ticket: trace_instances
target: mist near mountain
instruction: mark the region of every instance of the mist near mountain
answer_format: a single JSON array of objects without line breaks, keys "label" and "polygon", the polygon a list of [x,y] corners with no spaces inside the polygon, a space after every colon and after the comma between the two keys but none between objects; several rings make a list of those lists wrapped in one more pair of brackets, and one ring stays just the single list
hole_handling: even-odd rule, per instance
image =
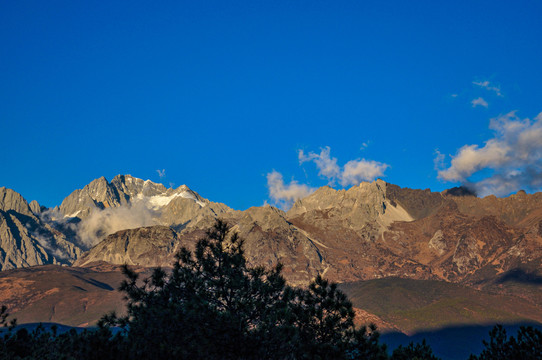
[{"label": "mist near mountain", "polygon": [[136,200],[136,201],[124,204],[118,207],[102,209],[93,209],[88,216],[81,220],[75,227],[76,236],[79,240],[86,248],[90,248],[94,246],[109,235],[121,230],[130,229],[154,225],[158,225],[159,211],[152,208],[148,202],[143,200]]}]

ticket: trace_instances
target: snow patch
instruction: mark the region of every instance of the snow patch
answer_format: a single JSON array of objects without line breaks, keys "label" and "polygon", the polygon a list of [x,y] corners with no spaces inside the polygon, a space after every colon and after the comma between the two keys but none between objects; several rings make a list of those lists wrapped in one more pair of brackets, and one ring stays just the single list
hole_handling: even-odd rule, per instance
[{"label": "snow patch", "polygon": [[74,213],[63,216],[65,217],[73,218],[75,217],[82,211],[80,210],[79,210]]},{"label": "snow patch", "polygon": [[189,199],[193,200],[199,205],[204,208],[205,204],[197,199],[192,193],[187,191],[182,191],[184,192],[174,194],[169,196],[159,195],[154,196],[150,197],[149,202],[155,207],[159,207],[168,205],[172,200],[178,197],[188,198]]}]

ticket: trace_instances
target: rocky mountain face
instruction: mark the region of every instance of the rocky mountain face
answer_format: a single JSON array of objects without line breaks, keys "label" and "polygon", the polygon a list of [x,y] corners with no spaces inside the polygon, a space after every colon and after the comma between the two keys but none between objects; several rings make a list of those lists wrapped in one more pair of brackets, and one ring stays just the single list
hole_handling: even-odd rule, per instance
[{"label": "rocky mountain face", "polygon": [[155,209],[156,213],[152,214],[158,222],[170,226],[184,226],[207,215],[213,215],[217,216],[225,212],[232,211],[227,205],[212,202],[204,198],[184,185],[175,189],[147,180],[138,179],[129,175],[116,175],[110,183],[103,177],[93,181],[82,189],[75,190],[61,204],[59,210],[66,217],[85,219],[92,215],[92,213],[109,208],[115,208],[139,204],[151,211]]},{"label": "rocky mountain face", "polygon": [[119,264],[138,265],[146,267],[156,267],[172,263],[174,259],[174,254],[180,249],[180,242],[177,233],[169,227],[163,226],[154,226],[126,230],[122,230],[108,236],[90,251],[83,254],[80,258],[75,261],[74,266],[84,266],[96,262],[103,261],[112,264]]},{"label": "rocky mountain face", "polygon": [[[217,217],[227,220],[245,241],[245,251],[250,262],[255,265],[272,266],[280,262],[284,265],[284,274],[293,285],[304,285],[319,273],[336,282],[364,280],[393,276],[405,278],[440,280],[463,283],[479,287],[484,286],[500,275],[521,267],[536,274],[542,262],[542,193],[530,195],[520,192],[507,198],[478,198],[467,192],[455,189],[441,193],[403,188],[380,180],[355,186],[347,190],[335,190],[329,187],[320,188],[309,196],[296,202],[287,213],[270,206],[256,207],[236,212],[223,204],[211,202],[183,185],[175,189],[127,175],[118,175],[110,183],[103,177],[68,195],[59,208],[64,220],[76,221],[75,231],[88,228],[88,224],[103,223],[122,213],[109,212],[119,208],[133,214],[142,208],[150,213],[151,223],[132,223],[123,228],[92,229],[99,240],[83,256],[77,245],[77,232],[71,240],[62,230],[50,238],[65,247],[77,267],[103,261],[113,264],[130,264],[144,266],[169,266],[181,246],[192,247]],[[14,217],[26,216],[35,222],[34,229],[39,228],[54,234],[56,227],[41,220],[32,209],[39,209],[39,204],[31,206],[18,194],[6,193],[1,200],[2,219],[12,219],[1,229],[19,229],[16,236],[25,235],[29,242],[19,260],[10,262],[10,268],[59,261],[34,237],[33,243],[28,224],[14,225]],[[108,215],[92,222],[97,213]],[[15,238],[3,232],[2,239]],[[8,245],[1,245],[4,252]]]},{"label": "rocky mountain face", "polygon": [[[197,223],[205,224],[204,218],[214,218],[232,210],[225,205],[212,202],[203,198],[184,185],[174,189],[166,189],[163,185],[135,178],[129,175],[118,175],[110,183],[103,177],[93,181],[82,189],[76,190],[65,199],[60,206],[54,209],[45,209],[35,201],[29,203],[18,193],[10,189],[0,188],[0,270],[47,264],[71,264],[98,241],[117,231],[151,225],[166,225],[178,230],[190,227]],[[126,256],[116,255],[107,260],[121,262]],[[137,258],[154,257],[149,253],[145,253]],[[151,264],[158,265],[151,261],[142,261],[142,264]],[[130,238],[138,237],[131,233]],[[170,235],[174,233],[172,229]]]},{"label": "rocky mountain face", "polygon": [[20,194],[8,188],[0,187],[0,270],[4,270],[46,264],[69,264],[82,253],[82,249],[77,245],[68,239],[66,234],[44,221],[41,215],[41,208],[37,202],[33,201],[29,204]]},{"label": "rocky mountain face", "polygon": [[322,244],[319,249],[330,266],[326,275],[340,282],[393,276],[418,279],[437,279],[455,282],[476,282],[510,270],[522,264],[533,263],[542,264],[542,238],[537,232],[540,227],[542,203],[541,194],[528,195],[521,193],[502,199],[491,197],[481,199],[473,196],[456,196],[421,190],[404,189],[379,181],[369,184],[363,184],[345,191],[322,189],[295,204],[287,214],[288,220],[295,226],[306,231],[310,238]]},{"label": "rocky mountain face", "polygon": [[[244,242],[244,249],[251,265],[262,265],[270,267],[280,262],[285,266],[285,274],[292,284],[304,284],[326,269],[316,245],[300,230],[292,226],[285,218],[285,212],[270,206],[251,208],[242,212],[231,211],[225,214],[222,218],[234,225],[233,230],[238,232]],[[91,266],[98,262],[107,262],[113,264],[124,264],[144,266],[171,266],[178,251],[183,246],[193,251],[196,242],[205,236],[205,230],[214,225],[215,216],[204,216],[194,224],[176,231],[174,228],[160,225],[120,231],[110,235],[76,260],[73,266]]]},{"label": "rocky mountain face", "polygon": [[[218,211],[208,212],[183,200],[188,206],[175,212],[169,210],[167,221],[176,233],[167,236],[177,239],[178,246],[162,246],[158,258],[163,259],[162,265],[168,266],[179,246],[192,247],[217,216],[228,221],[245,241],[245,249],[250,262],[256,265],[272,266],[279,262],[285,264],[284,273],[291,284],[304,285],[318,273],[338,282],[364,280],[393,276],[406,278],[442,280],[480,286],[499,275],[526,264],[536,271],[542,261],[542,201],[541,194],[528,195],[521,192],[504,199],[489,197],[481,199],[468,194],[454,192],[460,196],[423,190],[404,189],[378,180],[371,183],[364,183],[346,190],[335,190],[326,186],[297,202],[287,213],[269,206],[251,208],[244,211],[236,211],[223,207]],[[149,244],[144,236],[135,231],[128,236],[124,233],[114,234],[92,249],[76,264],[81,265],[102,261],[120,264],[125,262],[145,266],[157,263],[148,255],[138,256],[135,262],[127,249],[134,243]],[[141,245],[141,254],[152,254],[147,245]],[[177,216],[183,217],[182,221],[174,220]],[[157,233],[164,231],[156,228]]]}]

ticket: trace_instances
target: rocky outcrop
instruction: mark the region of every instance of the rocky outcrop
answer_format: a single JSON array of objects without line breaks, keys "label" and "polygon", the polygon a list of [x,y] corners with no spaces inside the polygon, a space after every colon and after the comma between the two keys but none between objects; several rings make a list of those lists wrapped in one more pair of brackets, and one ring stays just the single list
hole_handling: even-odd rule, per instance
[{"label": "rocky outcrop", "polygon": [[0,188],[0,270],[47,264],[69,264],[82,253],[81,248],[67,238],[66,234],[56,229],[37,215],[41,212],[41,208],[37,202],[33,201],[31,207],[20,194],[10,189]]},{"label": "rocky outcrop", "polygon": [[478,198],[468,194],[453,192],[435,193],[428,190],[418,190],[406,189],[378,180],[372,183],[363,183],[348,190],[337,191],[327,187],[321,188],[308,197],[297,202],[287,214],[287,220],[313,240],[328,265],[325,275],[338,282],[394,276],[418,279],[439,279],[448,281],[473,283],[474,278],[481,282],[483,278],[508,271],[519,264],[535,261],[542,264],[542,238],[538,232],[542,217],[542,194],[527,195],[521,192],[508,198],[498,199],[494,197]]},{"label": "rocky outcrop", "polygon": [[[103,177],[93,181],[81,189],[73,191],[56,209],[45,209],[36,200],[29,204],[21,195],[10,189],[4,187],[0,188],[0,269],[5,269],[47,264],[69,264],[79,257],[82,252],[100,240],[119,230],[148,226],[152,224],[170,226],[177,231],[185,229],[197,230],[212,225],[216,217],[223,217],[228,213],[235,212],[224,204],[212,202],[204,198],[184,185],[174,189],[146,180],[135,178],[129,175],[117,175],[110,183]],[[147,257],[152,257],[149,252],[138,257],[134,255],[142,265],[159,264],[151,259],[143,260]],[[114,256],[103,256],[106,261],[113,261]],[[122,255],[118,248],[120,258],[133,255],[133,253]],[[126,236],[140,238],[142,237],[134,233]],[[133,251],[140,251],[137,246]]]},{"label": "rocky outcrop", "polygon": [[28,216],[32,216],[33,213],[28,203],[20,194],[16,192],[11,189],[4,187],[0,187],[0,210],[6,212],[11,211]]},{"label": "rocky outcrop", "polygon": [[[289,219],[295,219],[301,217],[308,219],[313,216],[320,217],[326,222],[334,222],[339,224],[343,227],[351,229],[357,232],[362,231],[366,232],[372,228],[377,229],[377,233],[372,233],[368,236],[375,236],[395,221],[410,221],[414,219],[402,205],[395,202],[387,196],[387,184],[381,180],[370,183],[362,183],[347,190],[335,190],[329,187],[322,187],[309,196],[296,202],[287,214]],[[326,227],[323,223],[318,227]]]},{"label": "rocky outcrop", "polygon": [[[271,267],[281,263],[285,266],[285,274],[291,283],[296,285],[305,284],[318,274],[325,271],[326,264],[316,245],[301,231],[292,226],[284,217],[284,212],[270,206],[249,209],[243,212],[229,213],[226,219],[239,234],[244,241],[244,249],[250,264],[254,266],[259,265]],[[178,233],[172,228],[164,226],[154,226],[120,231],[110,235],[91,249],[75,262],[73,266],[86,266],[98,262],[103,261],[113,264],[124,264],[144,266],[171,266],[175,260],[175,256],[182,246],[192,250],[197,241],[206,235],[204,230],[213,225],[216,215],[202,218],[196,225],[184,228]]]},{"label": "rocky outcrop", "polygon": [[42,209],[42,208],[39,203],[35,200],[34,200],[30,202],[29,206],[31,210],[35,215],[39,215],[41,213]]},{"label": "rocky outcrop", "polygon": [[449,197],[457,204],[459,211],[470,216],[495,216],[509,225],[513,227],[528,227],[533,225],[542,219],[542,192],[531,194],[526,194],[523,190],[517,193],[504,198],[498,198],[492,195],[482,198],[478,198],[473,196],[461,197]]},{"label": "rocky outcrop", "polygon": [[159,222],[175,228],[179,230],[189,227],[200,227],[205,224],[208,227],[211,223],[205,220],[220,217],[228,216],[226,214],[235,212],[232,209],[223,204],[209,201],[200,197],[195,193],[198,197],[199,201],[194,201],[193,198],[189,198],[180,196],[175,197],[166,205],[161,208]]},{"label": "rocky outcrop", "polygon": [[60,206],[60,212],[67,217],[73,217],[84,218],[88,216],[93,209],[103,209],[105,208],[119,206],[123,203],[127,203],[127,199],[123,196],[121,197],[116,189],[103,177],[94,180],[82,189],[75,190],[66,198],[65,198]]},{"label": "rocky outcrop", "polygon": [[155,267],[173,264],[174,255],[180,247],[180,243],[176,232],[168,227],[162,226],[153,226],[119,231],[110,235],[78,259],[73,265],[76,266],[83,266],[97,262],[103,261],[108,263],[121,265],[125,264],[130,265],[138,265],[146,267]]},{"label": "rocky outcrop", "polygon": [[250,208],[227,219],[230,224],[234,225],[233,230],[238,232],[240,236],[244,241],[244,247],[247,257],[252,265],[262,265],[269,268],[280,262],[284,265],[284,274],[292,284],[297,285],[306,284],[318,274],[324,273],[329,266],[318,245],[302,230],[295,227],[287,220],[284,212],[271,206],[267,206]]}]

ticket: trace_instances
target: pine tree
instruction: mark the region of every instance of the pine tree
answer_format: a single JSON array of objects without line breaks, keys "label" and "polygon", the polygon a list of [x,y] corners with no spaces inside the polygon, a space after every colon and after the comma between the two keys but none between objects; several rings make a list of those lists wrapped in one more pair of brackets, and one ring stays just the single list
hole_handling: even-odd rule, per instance
[{"label": "pine tree", "polygon": [[206,237],[198,242],[193,253],[183,248],[177,256],[173,269],[170,274],[159,268],[147,279],[140,281],[138,275],[127,267],[123,270],[128,279],[120,286],[128,298],[128,315],[120,318],[113,315],[104,318],[103,323],[120,326],[125,330],[131,354],[138,357],[209,359],[323,359],[386,358],[385,346],[378,344],[378,332],[366,328],[356,329],[353,322],[354,314],[351,304],[337,286],[319,277],[305,289],[295,289],[288,286],[281,274],[281,264],[269,270],[259,267],[248,267],[243,250],[243,241],[222,221],[218,220],[212,229],[207,232]]}]

